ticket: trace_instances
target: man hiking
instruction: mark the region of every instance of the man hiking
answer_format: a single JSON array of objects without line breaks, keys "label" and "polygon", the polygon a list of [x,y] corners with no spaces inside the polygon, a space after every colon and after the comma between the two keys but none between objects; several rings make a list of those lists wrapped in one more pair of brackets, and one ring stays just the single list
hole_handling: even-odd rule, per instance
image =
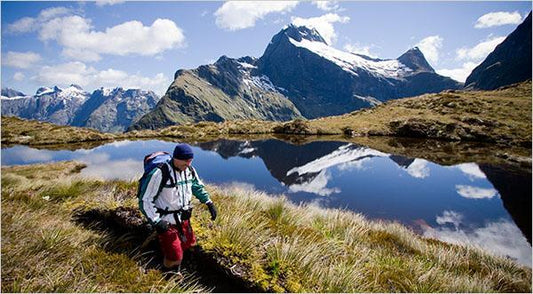
[{"label": "man hiking", "polygon": [[163,265],[166,269],[175,269],[179,272],[183,256],[183,252],[195,244],[196,240],[190,222],[192,209],[191,200],[193,194],[201,203],[206,204],[211,215],[211,219],[215,220],[217,211],[195,170],[191,165],[194,155],[191,147],[187,144],[177,144],[171,157],[167,152],[156,152],[146,156],[144,160],[145,172],[140,181],[138,194],[140,210],[156,230],[158,234],[159,243],[164,256]]}]

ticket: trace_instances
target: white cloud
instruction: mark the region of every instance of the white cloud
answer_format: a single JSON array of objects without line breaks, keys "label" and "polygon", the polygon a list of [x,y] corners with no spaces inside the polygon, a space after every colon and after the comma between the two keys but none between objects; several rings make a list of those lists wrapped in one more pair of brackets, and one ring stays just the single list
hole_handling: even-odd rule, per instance
[{"label": "white cloud", "polygon": [[47,9],[42,10],[39,15],[35,18],[29,17],[25,17],[18,20],[13,23],[8,25],[7,32],[10,33],[24,33],[36,31],[45,23],[51,19],[57,17],[71,13],[70,9],[63,7],[52,7]]},{"label": "white cloud", "polygon": [[180,29],[173,21],[166,19],[158,19],[153,22],[151,26],[144,26],[140,21],[130,21],[108,28],[104,31],[96,31],[92,30],[91,20],[83,18],[79,16],[68,16],[51,20],[43,25],[39,33],[39,38],[43,41],[54,40],[64,47],[63,54],[68,57],[78,60],[87,61],[95,61],[100,59],[100,54],[120,55],[121,56],[133,54],[148,56],[152,56],[160,53],[166,50],[185,46],[185,37]]},{"label": "white cloud", "polygon": [[312,2],[315,6],[321,10],[326,11],[339,11],[343,10],[339,7],[338,1],[312,1]]},{"label": "white cloud", "polygon": [[462,82],[464,83],[474,68],[478,66],[480,62],[466,62],[462,64],[462,67],[453,69],[439,69],[435,71],[442,76],[446,76],[451,78],[457,81]]},{"label": "white cloud", "polygon": [[336,41],[337,37],[333,24],[337,22],[344,23],[349,22],[350,18],[345,16],[341,16],[337,14],[332,13],[328,13],[319,17],[307,18],[293,17],[291,21],[294,25],[299,26],[304,26],[316,29],[325,40],[328,44],[332,44]]},{"label": "white cloud", "polygon": [[457,191],[457,193],[463,197],[473,199],[482,199],[487,198],[489,199],[495,197],[498,193],[495,189],[491,188],[488,189],[466,185],[456,185],[455,187]]},{"label": "white cloud", "polygon": [[17,52],[9,51],[2,60],[2,64],[6,66],[25,69],[29,68],[33,66],[42,59],[40,55],[36,53],[28,51],[29,52]]},{"label": "white cloud", "polygon": [[[91,20],[73,14],[72,10],[64,7],[54,7],[42,10],[37,18],[26,17],[8,25],[7,31],[11,33],[21,33],[37,31],[40,40],[45,42],[50,41],[56,41],[63,49],[63,55],[75,60],[86,61],[97,61],[101,59],[100,55],[105,54],[125,56],[133,54],[147,56],[154,56],[167,50],[186,46],[185,37],[181,29],[172,21],[168,19],[157,19],[150,25],[145,25],[138,21],[129,21],[100,31],[94,30]],[[106,1],[106,4],[117,3],[116,0]]]},{"label": "white cloud", "polygon": [[65,7],[53,7],[41,11],[38,18],[39,20],[44,21],[57,17],[71,13],[71,10]]},{"label": "white cloud", "polygon": [[459,49],[456,51],[458,60],[481,61],[485,59],[495,48],[498,45],[507,37],[494,37],[482,42],[471,48],[464,47]]},{"label": "white cloud", "polygon": [[249,28],[255,26],[256,21],[262,19],[267,15],[271,13],[283,13],[288,12],[298,5],[298,1],[227,1],[213,14],[216,18],[216,23],[218,27],[228,30],[233,31]]},{"label": "white cloud", "polygon": [[37,29],[36,26],[37,20],[34,18],[28,17],[24,17],[11,24],[8,25],[7,30],[8,33],[24,33],[33,31]]},{"label": "white cloud", "polygon": [[492,12],[484,15],[479,18],[478,19],[475,25],[475,28],[486,28],[496,26],[508,25],[513,24],[520,24],[522,21],[522,17],[519,12],[515,11],[516,12]]},{"label": "white cloud", "polygon": [[8,33],[25,33],[34,31],[38,30],[41,25],[46,22],[53,18],[70,13],[71,11],[70,9],[63,7],[52,7],[47,9],[42,10],[39,15],[35,18],[29,17],[25,17],[18,20],[13,23],[8,25],[7,30]]},{"label": "white cloud", "polygon": [[25,75],[21,72],[16,72],[13,76],[13,80],[18,81],[23,81],[25,77]]},{"label": "white cloud", "polygon": [[456,50],[456,60],[463,61],[462,66],[458,68],[450,69],[439,69],[435,71],[439,74],[450,77],[460,82],[465,82],[467,77],[469,76],[473,69],[479,65],[495,48],[498,45],[506,38],[504,37],[492,37],[487,40],[483,41],[471,48],[465,47]]},{"label": "white cloud", "polygon": [[163,73],[159,73],[152,77],[148,77],[137,74],[131,74],[117,69],[98,70],[81,62],[68,62],[70,63],[61,64],[54,66],[45,66],[40,69],[36,76],[32,78],[41,84],[52,85],[67,86],[71,84],[77,84],[88,89],[94,89],[102,87],[110,87],[137,88],[154,90],[159,96],[163,95],[171,82],[170,78],[166,77]]},{"label": "white cloud", "polygon": [[420,178],[422,179],[428,177],[430,174],[430,170],[428,166],[427,167],[428,161],[421,159],[416,158],[411,164],[410,164],[406,170],[409,175],[416,178]]},{"label": "white cloud", "polygon": [[433,64],[437,64],[439,60],[439,52],[442,47],[443,42],[443,38],[437,35],[433,35],[435,36],[430,36],[425,38],[415,45],[420,49],[428,61]]},{"label": "white cloud", "polygon": [[373,45],[365,46],[358,43],[354,44],[347,44],[342,48],[346,51],[353,53],[360,54],[374,58],[378,58],[376,57],[378,56],[370,51],[372,47],[376,47]]},{"label": "white cloud", "polygon": [[96,0],[96,5],[101,7],[107,5],[112,5],[125,3],[125,0]]}]

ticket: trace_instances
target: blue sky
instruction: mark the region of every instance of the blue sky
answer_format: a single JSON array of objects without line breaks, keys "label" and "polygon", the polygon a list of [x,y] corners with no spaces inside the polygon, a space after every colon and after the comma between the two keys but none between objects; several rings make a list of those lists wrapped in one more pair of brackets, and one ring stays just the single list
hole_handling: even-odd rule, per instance
[{"label": "blue sky", "polygon": [[329,1],[270,1],[264,2],[242,1],[235,2],[185,1],[148,2],[107,0],[108,1],[50,2],[1,1],[1,29],[2,87],[10,87],[32,95],[41,86],[67,86],[74,83],[91,92],[99,87],[117,87],[150,89],[162,96],[171,83],[176,70],[193,68],[216,61],[222,54],[235,58],[248,55],[260,58],[273,35],[290,23],[315,27],[334,48],[392,60],[417,45],[437,72],[463,82],[467,75],[510,33],[519,25],[531,10],[531,2],[413,2],[395,1],[391,2]]}]

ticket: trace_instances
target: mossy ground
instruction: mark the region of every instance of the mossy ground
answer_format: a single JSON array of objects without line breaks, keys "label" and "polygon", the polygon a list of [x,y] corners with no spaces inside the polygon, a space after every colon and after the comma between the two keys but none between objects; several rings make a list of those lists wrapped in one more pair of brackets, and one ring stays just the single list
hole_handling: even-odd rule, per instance
[{"label": "mossy ground", "polygon": [[[473,248],[451,245],[435,240],[422,238],[401,225],[394,223],[370,222],[360,215],[345,211],[321,209],[313,206],[295,206],[282,197],[271,197],[260,192],[233,188],[208,187],[219,209],[219,216],[215,222],[210,221],[207,211],[197,203],[193,223],[198,239],[198,245],[228,272],[262,291],[287,292],[531,292],[531,270],[506,259],[493,257]],[[73,162],[56,163],[2,168],[2,290],[6,292],[136,292],[209,291],[195,282],[195,277],[189,277],[184,280],[165,279],[159,269],[146,266],[146,256],[139,255],[138,244],[132,244],[127,235],[113,236],[84,227],[73,221],[74,213],[84,210],[124,207],[136,207],[135,182],[93,180],[80,178],[79,171],[84,166]]]}]

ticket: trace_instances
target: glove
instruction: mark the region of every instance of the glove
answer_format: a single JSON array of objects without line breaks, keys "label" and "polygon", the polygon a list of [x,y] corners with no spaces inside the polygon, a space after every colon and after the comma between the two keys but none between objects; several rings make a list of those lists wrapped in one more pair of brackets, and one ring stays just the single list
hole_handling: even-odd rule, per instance
[{"label": "glove", "polygon": [[217,216],[217,211],[215,206],[213,202],[211,201],[210,201],[206,203],[207,206],[211,215],[211,220],[215,220]]},{"label": "glove", "polygon": [[160,220],[159,222],[155,224],[155,228],[158,233],[161,234],[166,232],[169,228],[169,222],[165,220]]}]

